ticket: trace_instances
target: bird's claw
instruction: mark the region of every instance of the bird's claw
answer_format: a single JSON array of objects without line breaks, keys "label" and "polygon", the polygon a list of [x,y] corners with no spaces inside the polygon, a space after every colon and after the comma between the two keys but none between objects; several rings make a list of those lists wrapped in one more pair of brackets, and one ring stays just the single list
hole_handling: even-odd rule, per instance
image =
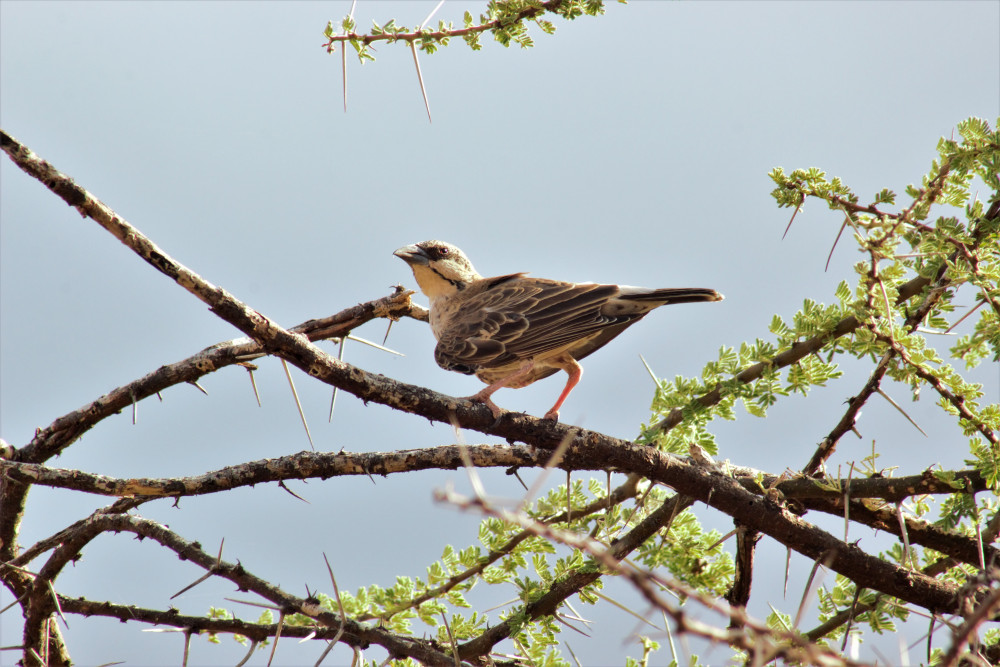
[{"label": "bird's claw", "polygon": [[488,407],[496,420],[498,421],[507,411],[498,406],[487,396],[481,396],[480,393],[467,398],[467,400],[476,403],[481,403]]}]

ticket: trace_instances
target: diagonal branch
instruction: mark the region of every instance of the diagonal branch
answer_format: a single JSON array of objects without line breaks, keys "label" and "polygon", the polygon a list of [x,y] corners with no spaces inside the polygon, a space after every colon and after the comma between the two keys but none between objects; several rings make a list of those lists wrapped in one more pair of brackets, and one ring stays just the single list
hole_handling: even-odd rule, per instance
[{"label": "diagonal branch", "polygon": [[[259,344],[245,338],[240,338],[212,345],[183,360],[161,366],[147,375],[121,387],[115,389],[94,401],[58,418],[48,426],[38,430],[30,443],[15,452],[14,460],[38,463],[60,453],[88,430],[105,418],[117,413],[136,401],[144,399],[172,386],[195,382],[202,377],[232,365],[247,362],[267,354]],[[426,320],[427,310],[409,301],[412,292],[398,289],[394,294],[357,305],[325,318],[309,320],[291,329],[290,332],[301,334],[313,341],[346,336],[354,329],[375,318],[397,319],[404,316]]]},{"label": "diagonal branch", "polygon": [[107,230],[153,267],[209,306],[214,313],[256,341],[264,353],[277,355],[319,380],[349,391],[365,401],[372,401],[434,420],[513,439],[531,438],[533,444],[554,448],[571,429],[563,425],[526,416],[504,415],[498,420],[486,406],[462,399],[458,399],[367,372],[338,360],[308,341],[305,335],[287,330],[172,258],[136,228],[120,217],[107,206],[7,134],[0,130],[0,146],[22,170],[34,177],[69,204]]},{"label": "diagonal branch", "polygon": [[833,453],[841,437],[854,428],[859,413],[869,398],[877,392],[895,354],[891,349],[884,354],[872,372],[868,380],[858,394],[847,399],[848,407],[844,414],[827,436],[823,439],[802,471],[806,475],[813,475]]},{"label": "diagonal branch", "polygon": [[746,490],[740,483],[720,470],[709,469],[663,453],[652,448],[623,443],[611,450],[599,443],[589,443],[586,447],[573,446],[566,460],[573,460],[576,465],[606,466],[610,464],[664,484],[725,514],[751,529],[756,530],[814,561],[825,560],[831,569],[853,580],[860,586],[881,591],[932,610],[958,612],[955,586],[909,571],[866,553],[855,544],[848,544],[813,525],[783,506]]}]

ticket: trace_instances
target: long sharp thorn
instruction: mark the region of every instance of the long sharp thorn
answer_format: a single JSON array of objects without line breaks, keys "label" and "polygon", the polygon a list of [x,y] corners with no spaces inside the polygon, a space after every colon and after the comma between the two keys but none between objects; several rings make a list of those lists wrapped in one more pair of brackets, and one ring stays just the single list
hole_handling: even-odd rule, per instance
[{"label": "long sharp thorn", "polygon": [[[331,404],[328,418],[328,422],[332,422],[332,418],[339,388],[335,386],[332,393]],[[341,337],[340,342],[340,348],[338,354],[338,360],[343,362],[344,353],[344,349],[347,337]]]},{"label": "long sharp thorn", "polygon": [[[323,556],[330,576],[338,606],[340,617],[340,626],[337,633],[331,641],[327,651],[323,653],[324,657],[329,651],[340,639],[343,633],[345,624],[346,614],[332,568],[324,551]],[[322,656],[318,664],[322,661]]]},{"label": "long sharp thorn", "polygon": [[430,13],[419,26],[418,30],[423,28],[444,4],[445,0],[440,0],[438,3]]},{"label": "long sharp thorn", "polygon": [[850,486],[853,478],[854,468],[854,462],[851,462],[847,483],[844,487],[844,515],[845,523],[844,542],[847,543],[850,524],[850,517],[849,513],[850,505]]},{"label": "long sharp thorn", "polygon": [[394,320],[390,319],[389,319],[387,328],[382,345],[384,346],[386,344],[388,336],[391,330]]},{"label": "long sharp thorn", "polygon": [[299,415],[305,429],[311,447],[315,452],[315,447],[311,435],[294,383],[291,373],[286,361],[283,358],[281,361],[294,398]]},{"label": "long sharp thorn", "polygon": [[798,203],[800,204],[796,207],[782,236],[782,240],[784,240],[795,218],[802,207],[802,203]]},{"label": "long sharp thorn", "polygon": [[[347,84],[346,55],[347,39],[341,44],[342,62],[343,99],[344,110],[345,114],[347,111]],[[357,0],[353,0],[349,15],[349,19],[353,20],[354,12],[357,4]]]},{"label": "long sharp thorn", "polygon": [[211,577],[214,574],[210,571],[199,578],[194,582],[186,586],[176,593],[168,599],[174,599],[189,590]]},{"label": "long sharp thorn", "polygon": [[429,121],[432,123],[431,113],[429,107],[429,103],[419,62],[415,40],[412,40],[410,44],[421,90],[425,106]]},{"label": "long sharp thorn", "polygon": [[811,594],[814,589],[813,583],[820,568],[824,565],[820,560],[816,560],[811,571],[806,584],[801,601],[793,621],[793,628],[798,628],[801,621]]},{"label": "long sharp thorn", "polygon": [[784,573],[784,582],[783,597],[787,597],[789,577],[790,567],[791,549],[786,547],[786,561]]},{"label": "long sharp thorn", "polygon": [[640,353],[640,359],[645,367],[645,368],[655,384],[659,387],[659,380],[644,357]]},{"label": "long sharp thorn", "polygon": [[964,315],[955,322],[952,326],[947,329],[944,333],[949,333],[963,321],[968,317],[977,309],[986,303],[986,300],[980,301],[971,309]]},{"label": "long sharp thorn", "polygon": [[50,580],[46,580],[47,585],[59,618],[63,621],[64,625],[69,628],[68,623],[64,615],[56,592]]},{"label": "long sharp thorn", "polygon": [[828,270],[832,255],[839,240],[843,232],[847,225],[847,220],[845,220],[840,229],[834,242],[833,246],[832,246],[827,259],[824,271]]},{"label": "long sharp thorn", "polygon": [[250,659],[254,654],[258,647],[258,640],[252,640],[249,649],[247,653],[241,661],[234,666],[237,667],[243,667]]},{"label": "long sharp thorn", "polygon": [[254,392],[255,398],[259,407],[262,407],[261,401],[259,395],[259,393],[252,370],[248,370],[252,387]]},{"label": "long sharp thorn", "polygon": [[354,341],[362,343],[383,351],[399,356],[406,356],[399,352],[362,338],[351,335],[348,335],[347,338]]},{"label": "long sharp thorn", "polygon": [[279,616],[277,627],[274,637],[274,643],[267,663],[267,667],[271,667],[281,633],[285,622],[285,613],[282,611]]},{"label": "long sharp thorn", "polygon": [[579,660],[573,651],[571,647],[567,641],[566,643],[567,649],[568,649],[573,659],[577,666],[578,667],[582,667],[582,666]]},{"label": "long sharp thorn", "polygon": [[279,481],[278,486],[294,497],[305,503],[312,504],[307,500],[295,493],[291,490],[285,485],[284,481]]},{"label": "long sharp thorn", "polygon": [[577,434],[576,429],[570,429],[563,438],[546,463],[538,477],[525,495],[518,508],[518,511],[523,511],[539,491],[553,468],[557,466],[561,462],[573,439]]},{"label": "long sharp thorn", "polygon": [[637,619],[641,623],[645,624],[659,631],[659,627],[653,624],[642,614],[640,614],[623,604],[601,593],[595,591],[594,594],[599,598],[604,600]]},{"label": "long sharp thorn", "polygon": [[876,391],[900,412],[912,425],[926,437],[928,437],[926,433],[899,405],[880,388],[877,388]]},{"label": "long sharp thorn", "polygon": [[897,502],[895,506],[895,513],[900,529],[900,533],[903,543],[903,562],[912,569],[915,569],[913,561],[913,555],[910,545],[907,527],[903,511],[903,507],[901,502]]}]

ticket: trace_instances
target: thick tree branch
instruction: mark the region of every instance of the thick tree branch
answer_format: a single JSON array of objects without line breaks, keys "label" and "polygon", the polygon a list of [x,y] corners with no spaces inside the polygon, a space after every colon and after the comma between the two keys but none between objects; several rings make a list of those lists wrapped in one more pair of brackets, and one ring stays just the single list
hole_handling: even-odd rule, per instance
[{"label": "thick tree branch", "polygon": [[63,488],[106,496],[137,497],[147,500],[157,497],[177,497],[203,495],[265,483],[302,479],[326,479],[339,476],[380,476],[431,469],[455,470],[464,467],[463,452],[467,452],[474,467],[542,467],[549,456],[546,452],[523,446],[485,445],[451,445],[422,449],[358,453],[345,452],[333,453],[305,451],[292,455],[248,462],[211,471],[201,475],[178,478],[119,478],[29,464],[0,461],[0,470],[17,482]]},{"label": "thick tree branch", "polygon": [[[1000,550],[988,543],[982,544],[974,537],[947,530],[917,518],[905,517],[906,537],[912,545],[919,545],[939,552],[959,562],[978,568],[981,564],[980,555],[982,554],[987,562],[1000,561]],[[894,509],[887,507],[872,507],[871,503],[852,499],[846,512],[851,521],[868,527],[873,530],[889,533],[902,539],[903,533]],[[843,498],[835,500],[821,500],[813,499],[800,501],[804,508],[841,517],[845,514]]]},{"label": "thick tree branch", "polygon": [[673,488],[680,494],[692,497],[730,516],[747,527],[768,535],[784,545],[814,561],[824,561],[833,570],[855,581],[861,586],[883,591],[907,601],[935,611],[957,612],[956,588],[943,582],[909,571],[867,554],[855,544],[847,544],[766,498],[752,494],[723,472],[685,462],[648,447],[639,447],[625,442],[612,449],[591,443],[579,448],[574,445],[571,450],[579,466],[590,458],[594,467],[610,462]]},{"label": "thick tree branch", "polygon": [[[339,476],[386,475],[430,469],[454,470],[464,466],[465,456],[476,467],[536,467],[545,465],[548,455],[533,448],[496,445],[452,445],[425,449],[362,453],[334,453],[306,452],[227,467],[192,477],[151,479],[147,478],[121,479],[81,472],[20,463],[0,461],[0,470],[14,481],[24,484],[37,484],[95,494],[136,498],[135,504],[159,497],[177,497],[208,494],[265,483],[302,479],[326,479]],[[822,479],[801,478],[782,480],[776,476],[745,472],[734,478],[743,488],[759,497],[776,491],[786,500],[795,500],[807,508],[839,516],[844,514],[843,498],[851,498],[849,513],[850,519],[874,529],[902,536],[894,512],[888,509],[874,509],[861,499],[877,499],[891,504],[913,496],[962,492],[975,494],[988,489],[979,471],[964,471],[947,475],[937,475],[928,471],[920,475],[896,478]],[[931,548],[976,567],[979,562],[979,546],[973,538],[943,530],[925,522],[907,518],[907,529],[910,542]],[[582,459],[570,450],[559,466],[568,471],[598,470],[592,458]],[[26,552],[11,562],[22,566],[31,560]],[[984,546],[987,559],[1000,555],[991,545]],[[667,461],[685,461],[669,454],[661,454]],[[50,539],[53,545],[64,539],[64,532]],[[695,467],[679,469],[678,474],[687,476]],[[37,544],[29,550],[33,557],[38,556]]]},{"label": "thick tree branch", "polygon": [[[200,475],[171,478],[118,478],[75,470],[49,467],[43,465],[0,460],[0,471],[14,481],[107,496],[153,498],[201,495],[264,483],[300,479],[325,479],[338,476],[377,475],[381,476],[430,469],[454,470],[463,467],[463,450],[475,467],[537,467],[546,464],[550,454],[529,447],[486,444],[467,444],[385,452],[319,452],[305,451],[281,457],[247,462],[210,471]],[[729,472],[747,491],[763,496],[773,489],[786,499],[840,501],[846,496],[854,500],[869,498],[894,503],[913,496],[983,492],[989,488],[980,471],[970,470],[936,474],[929,470],[921,474],[902,477],[879,477],[842,479],[797,477],[790,479],[745,468],[733,468]],[[594,470],[592,459],[582,460],[570,452],[558,465],[566,471]],[[669,460],[686,461],[683,457],[663,453]]]}]

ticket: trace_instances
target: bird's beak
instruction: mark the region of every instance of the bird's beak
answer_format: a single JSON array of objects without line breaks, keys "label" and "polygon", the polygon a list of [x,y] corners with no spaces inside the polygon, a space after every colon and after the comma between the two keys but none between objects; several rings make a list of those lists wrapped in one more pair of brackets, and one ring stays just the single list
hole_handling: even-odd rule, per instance
[{"label": "bird's beak", "polygon": [[411,265],[427,265],[430,258],[424,250],[416,245],[408,245],[395,250],[393,254]]}]

